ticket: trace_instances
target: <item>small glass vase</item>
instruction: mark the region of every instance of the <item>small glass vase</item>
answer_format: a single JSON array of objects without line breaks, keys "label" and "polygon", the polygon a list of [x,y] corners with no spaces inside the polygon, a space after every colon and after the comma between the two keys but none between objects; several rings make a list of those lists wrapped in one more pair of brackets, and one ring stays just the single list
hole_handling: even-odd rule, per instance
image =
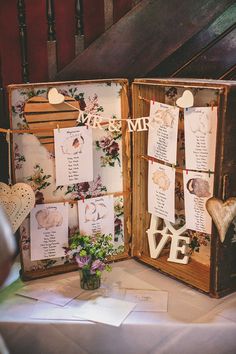
[{"label": "small glass vase", "polygon": [[80,285],[82,289],[87,290],[94,290],[100,287],[101,285],[101,276],[99,276],[95,274],[90,274],[90,271],[88,270],[82,270],[84,269],[80,270]]}]

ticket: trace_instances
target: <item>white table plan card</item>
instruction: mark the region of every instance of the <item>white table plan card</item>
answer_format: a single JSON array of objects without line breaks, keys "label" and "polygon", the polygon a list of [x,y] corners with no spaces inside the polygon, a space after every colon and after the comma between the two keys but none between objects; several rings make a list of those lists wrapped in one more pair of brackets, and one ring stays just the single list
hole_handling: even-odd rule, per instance
[{"label": "white table plan card", "polygon": [[148,212],[155,215],[160,217],[166,219],[171,222],[175,222],[175,168],[170,167],[165,165],[154,162],[149,161],[148,178]]},{"label": "white table plan card", "polygon": [[82,182],[88,182],[93,180],[93,161],[92,138],[92,129],[88,127],[78,127],[58,129],[54,129],[55,156],[56,178],[56,185],[59,186],[65,185],[69,185]]},{"label": "white table plan card", "polygon": [[82,200],[78,201],[78,206],[79,222],[80,232],[87,235],[94,235],[98,233],[107,235],[111,234],[114,240],[114,200],[113,195],[104,196]]},{"label": "white table plan card", "polygon": [[193,230],[210,234],[211,232],[212,220],[209,214],[206,209],[206,202],[209,198],[213,196],[213,191],[214,175],[212,174],[196,172],[188,171],[183,171],[184,187],[185,212],[186,224],[187,228]]},{"label": "white table plan card", "polygon": [[191,108],[185,109],[184,114],[185,145],[186,163],[186,169],[189,169],[203,171],[214,171],[215,163],[216,140],[217,124],[217,107],[195,107]]},{"label": "white table plan card", "polygon": [[150,128],[148,134],[148,155],[165,162],[172,164],[176,164],[177,144],[177,139],[179,116],[179,108],[167,104],[156,102],[151,101],[150,106]]},{"label": "white table plan card", "polygon": [[66,255],[63,247],[68,246],[68,203],[53,203],[49,204],[37,204],[30,214],[30,235],[31,259],[32,261],[62,257]]}]

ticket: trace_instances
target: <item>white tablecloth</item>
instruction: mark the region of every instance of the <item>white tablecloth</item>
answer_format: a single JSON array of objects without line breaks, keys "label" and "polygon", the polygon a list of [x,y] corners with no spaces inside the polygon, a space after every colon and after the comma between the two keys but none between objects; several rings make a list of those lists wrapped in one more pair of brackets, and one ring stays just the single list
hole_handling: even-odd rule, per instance
[{"label": "white tablecloth", "polygon": [[[213,299],[178,282],[165,276],[150,268],[133,260],[129,260],[113,264],[113,270],[104,280],[108,285],[118,281],[122,286],[138,288],[149,288],[153,286],[160,290],[168,290],[168,312],[132,312],[125,320],[120,327],[116,327],[85,321],[75,321],[35,320],[30,317],[35,304],[35,300],[16,295],[15,291],[23,286],[21,280],[17,280],[0,292],[0,331],[11,353],[38,354],[93,354],[178,354],[212,354],[236,354],[236,295],[232,294],[222,299]],[[65,274],[47,278],[48,283],[68,275]],[[117,279],[117,274],[121,274],[119,270],[128,275],[122,279]],[[135,276],[135,280],[130,284],[129,275]]]}]

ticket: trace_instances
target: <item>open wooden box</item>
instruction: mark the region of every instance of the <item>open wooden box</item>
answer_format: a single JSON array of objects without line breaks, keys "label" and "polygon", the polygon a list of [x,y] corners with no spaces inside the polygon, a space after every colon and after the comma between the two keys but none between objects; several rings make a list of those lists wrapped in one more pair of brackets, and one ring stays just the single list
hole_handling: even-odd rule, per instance
[{"label": "open wooden box", "polygon": [[[217,140],[214,180],[214,196],[223,199],[236,194],[235,168],[236,164],[235,114],[236,110],[236,82],[186,79],[134,79],[131,90],[126,79],[86,81],[19,85],[9,85],[9,98],[12,129],[33,129],[34,134],[14,134],[13,141],[14,174],[16,183],[22,181],[30,184],[35,190],[37,203],[45,203],[66,201],[71,204],[70,215],[70,229],[75,228],[78,217],[74,207],[78,199],[113,193],[118,205],[123,204],[116,216],[117,232],[116,243],[124,245],[124,252],[116,258],[123,259],[131,256],[214,297],[221,297],[235,290],[236,284],[236,239],[233,222],[226,236],[224,243],[220,242],[217,231],[213,224],[211,235],[191,231],[190,258],[188,264],[179,264],[167,261],[169,250],[169,243],[163,250],[159,258],[155,259],[150,257],[147,231],[150,226],[151,217],[148,212],[147,189],[148,177],[147,130],[128,132],[126,121],[132,110],[132,118],[147,117],[149,113],[151,100],[174,105],[177,98],[181,96],[185,89],[189,89],[194,95],[194,106],[204,107],[213,104],[218,107]],[[121,133],[119,137],[104,129],[94,129],[95,179],[88,194],[79,184],[68,190],[56,190],[54,183],[53,133],[40,132],[34,133],[35,129],[51,129],[74,126],[78,115],[78,110],[64,106],[52,107],[47,100],[47,93],[50,87],[55,87],[66,96],[66,100],[77,107],[78,102],[81,109],[88,109],[110,118],[114,117],[123,119]],[[29,217],[20,228],[21,241],[22,277],[26,280],[76,269],[76,265],[66,263],[63,258],[32,262],[30,257]],[[178,217],[183,208],[184,198],[179,198],[181,187],[181,169],[184,169],[183,115],[179,122],[177,155],[178,169],[176,179],[179,190],[176,189],[176,207],[177,223],[173,227],[178,228]],[[115,139],[119,146],[118,159],[114,157],[110,164],[106,162],[104,152],[98,142],[107,137]],[[35,184],[34,178],[38,171],[36,165],[43,169],[43,175],[51,175],[48,179],[49,185],[41,188]]]}]

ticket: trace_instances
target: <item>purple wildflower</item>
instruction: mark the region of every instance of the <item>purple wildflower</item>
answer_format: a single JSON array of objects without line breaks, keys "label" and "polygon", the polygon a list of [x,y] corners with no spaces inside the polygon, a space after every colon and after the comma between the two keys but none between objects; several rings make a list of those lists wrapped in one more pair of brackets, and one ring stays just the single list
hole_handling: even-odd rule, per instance
[{"label": "purple wildflower", "polygon": [[79,268],[82,268],[90,263],[91,257],[92,256],[78,256],[75,258]]},{"label": "purple wildflower", "polygon": [[101,260],[97,259],[98,260],[93,261],[93,263],[92,263],[90,272],[91,274],[95,274],[96,272],[96,270],[103,271],[105,269],[105,265]]}]

